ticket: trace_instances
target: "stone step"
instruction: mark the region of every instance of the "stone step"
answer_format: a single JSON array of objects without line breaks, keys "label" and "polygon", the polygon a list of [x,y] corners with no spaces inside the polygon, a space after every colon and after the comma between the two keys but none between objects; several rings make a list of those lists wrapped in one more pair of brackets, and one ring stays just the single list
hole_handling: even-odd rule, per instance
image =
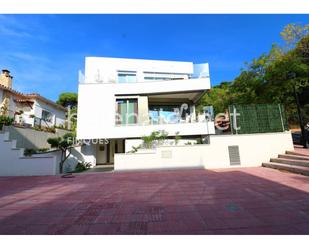
[{"label": "stone step", "polygon": [[277,158],[272,158],[271,157],[270,162],[280,163],[283,164],[294,165],[298,166],[309,167],[309,161],[299,160],[293,159]]},{"label": "stone step", "polygon": [[3,132],[5,133],[1,133],[0,136],[0,141],[10,141],[9,138],[9,132]]},{"label": "stone step", "polygon": [[309,167],[298,166],[285,164],[277,163],[273,162],[270,162],[266,163],[262,163],[262,166],[265,167],[270,168],[287,171],[289,172],[301,174],[309,176]]},{"label": "stone step", "polygon": [[302,160],[306,160],[304,161],[308,160],[309,162],[309,156],[304,156],[289,154],[279,154],[278,157],[281,158],[291,159]]},{"label": "stone step", "polygon": [[290,155],[305,156],[309,156],[305,154],[300,152],[292,151],[286,151],[286,154]]}]

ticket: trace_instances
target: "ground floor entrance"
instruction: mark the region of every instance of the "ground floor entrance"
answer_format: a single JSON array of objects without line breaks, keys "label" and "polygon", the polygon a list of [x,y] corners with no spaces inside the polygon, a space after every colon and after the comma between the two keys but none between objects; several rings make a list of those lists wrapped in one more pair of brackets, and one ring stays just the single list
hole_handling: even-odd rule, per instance
[{"label": "ground floor entrance", "polygon": [[113,164],[114,162],[114,154],[117,153],[124,153],[125,151],[125,140],[123,139],[112,139],[106,144],[97,144],[96,147],[96,164],[99,165],[106,165]]}]

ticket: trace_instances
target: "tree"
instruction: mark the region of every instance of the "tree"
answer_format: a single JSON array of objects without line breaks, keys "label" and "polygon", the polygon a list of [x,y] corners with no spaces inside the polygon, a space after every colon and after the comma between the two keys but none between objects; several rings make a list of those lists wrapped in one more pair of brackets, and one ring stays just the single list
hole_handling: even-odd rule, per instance
[{"label": "tree", "polygon": [[203,106],[213,106],[216,113],[224,113],[227,106],[232,103],[231,102],[232,98],[230,94],[230,82],[224,82],[219,85],[214,87],[206,92],[205,94],[200,101],[197,108],[197,111],[202,111]]},{"label": "tree", "polygon": [[67,123],[67,128],[74,131],[76,130],[77,119],[76,121],[77,115],[77,110],[78,96],[76,93],[70,92],[66,92],[61,94],[60,93],[57,103],[65,107],[70,107],[67,113],[67,119],[69,123]]},{"label": "tree", "polygon": [[[209,91],[201,98],[200,105],[213,105],[216,112],[222,112],[231,104],[259,104],[280,103],[284,105],[286,110],[288,119],[290,124],[297,124],[295,97],[294,99],[294,88],[295,88],[304,109],[303,112],[308,114],[309,98],[308,99],[309,88],[309,25],[302,26],[294,24],[290,24],[285,27],[281,33],[281,37],[285,43],[281,46],[274,44],[269,52],[263,54],[249,63],[246,63],[246,67],[242,69],[239,75],[230,83],[225,83],[213,88]],[[292,72],[294,76],[292,80],[290,76]]]},{"label": "tree", "polygon": [[70,92],[65,92],[61,94],[60,93],[58,100],[57,99],[56,103],[61,105],[65,107],[71,106],[69,107],[73,108],[71,107],[76,107],[78,102],[78,95],[76,93]]},{"label": "tree", "polygon": [[61,152],[61,158],[59,166],[60,170],[60,173],[63,173],[63,169],[64,163],[68,158],[71,154],[71,150],[74,144],[75,138],[75,134],[73,133],[67,133],[62,137],[48,138],[47,141],[51,146],[52,148],[56,148],[60,150]]}]

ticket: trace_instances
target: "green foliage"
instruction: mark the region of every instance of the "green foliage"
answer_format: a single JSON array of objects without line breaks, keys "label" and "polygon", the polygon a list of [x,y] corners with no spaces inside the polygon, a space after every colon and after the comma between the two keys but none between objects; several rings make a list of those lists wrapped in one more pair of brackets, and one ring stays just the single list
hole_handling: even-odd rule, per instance
[{"label": "green foliage", "polygon": [[91,163],[87,162],[78,162],[78,163],[75,168],[74,172],[79,173],[77,172],[82,172],[89,169],[91,167]]},{"label": "green foliage", "polygon": [[64,163],[70,155],[71,153],[71,149],[74,144],[75,140],[75,136],[76,137],[74,133],[67,133],[62,137],[48,138],[47,141],[51,146],[52,148],[56,148],[60,150],[61,152],[60,169],[60,173],[64,172],[63,171],[63,167]]},{"label": "green foliage", "polygon": [[180,139],[181,139],[181,135],[180,137],[179,132],[176,132],[175,135],[175,145],[177,145],[178,144]]},{"label": "green foliage", "polygon": [[24,151],[24,156],[33,156],[31,155],[36,154],[43,153],[49,151],[49,148],[44,148],[36,149],[30,148],[26,148]]},{"label": "green foliage", "polygon": [[206,92],[202,99],[201,99],[197,109],[198,112],[201,112],[203,106],[213,106],[216,113],[224,113],[227,108],[230,103],[231,105],[232,97],[230,91],[230,82],[224,82],[219,85],[220,86],[215,86]]},{"label": "green foliage", "polygon": [[169,133],[163,130],[162,130],[160,131],[154,131],[148,136],[143,136],[142,138],[144,147],[148,149],[152,148],[155,144],[155,143],[160,145],[164,144],[165,141]]},{"label": "green foliage", "polygon": [[32,155],[37,153],[38,152],[34,149],[30,148],[26,148],[24,151],[24,156],[29,157],[33,156]]},{"label": "green foliage", "polygon": [[71,106],[72,107],[76,107],[77,105],[78,99],[78,95],[76,93],[70,92],[67,92],[60,94],[58,100],[57,99],[56,103],[65,107]]},{"label": "green foliage", "polygon": [[128,152],[131,153],[136,153],[138,150],[139,149],[141,148],[141,145],[137,146],[132,146],[132,150]]},{"label": "green foliage", "polygon": [[60,137],[48,138],[47,141],[51,146],[53,148],[62,149],[60,150],[66,149],[72,146],[74,142],[75,136],[75,134],[71,133],[67,133],[62,137]]},{"label": "green foliage", "polygon": [[36,151],[40,153],[49,151],[49,148],[40,148]]},{"label": "green foliage", "polygon": [[196,140],[196,144],[203,144],[203,140],[201,138],[197,138]]},{"label": "green foliage", "polygon": [[309,25],[301,26],[293,24],[288,24],[280,34],[286,43],[281,47],[275,44],[273,46],[269,53],[266,53],[246,64],[245,69],[242,69],[240,75],[231,82],[225,82],[209,90],[202,98],[199,104],[200,108],[206,105],[213,105],[216,113],[223,112],[227,109],[229,105],[235,104],[283,104],[290,124],[297,123],[296,108],[294,93],[294,86],[299,95],[306,112],[309,111],[307,104],[309,104]]},{"label": "green foliage", "polygon": [[13,124],[14,120],[14,119],[4,115],[0,115],[0,131],[4,125],[7,126],[9,126]]}]

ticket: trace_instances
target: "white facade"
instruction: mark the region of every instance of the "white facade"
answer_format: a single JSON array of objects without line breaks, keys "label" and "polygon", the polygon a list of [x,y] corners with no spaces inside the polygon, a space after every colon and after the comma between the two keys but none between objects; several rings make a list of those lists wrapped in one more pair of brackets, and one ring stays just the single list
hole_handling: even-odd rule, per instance
[{"label": "white facade", "polygon": [[[142,150],[135,153],[124,153],[115,155],[115,162],[114,166],[115,170],[134,170],[157,169],[180,168],[202,168],[209,169],[239,167],[254,167],[261,166],[263,162],[268,162],[270,158],[275,157],[279,154],[285,153],[286,150],[294,150],[291,132],[281,132],[279,133],[247,134],[245,135],[210,135],[210,144],[177,146],[165,146],[159,147],[153,150]],[[239,163],[231,164],[229,150],[229,146],[239,147]]]},{"label": "white facade", "polygon": [[[60,126],[64,126],[66,119],[66,112],[62,109],[58,108],[39,99],[35,99],[31,105],[31,106],[23,104],[16,103],[14,108],[16,112],[21,110],[24,112],[20,115],[16,115],[15,117],[15,121],[19,123],[30,124],[28,125],[34,126],[35,124],[35,119],[40,120],[40,125],[43,126],[47,127]],[[51,118],[45,119],[44,119],[44,112],[49,114]]]},{"label": "white facade", "polygon": [[40,126],[54,127],[52,126],[61,126],[65,124],[66,118],[66,109],[54,102],[35,93],[29,94],[25,94],[15,91],[12,87],[13,82],[12,80],[13,78],[8,70],[2,70],[2,74],[0,74],[0,112],[10,117],[15,118],[15,122],[19,124],[26,124],[32,126],[34,126],[38,121]]},{"label": "white facade", "polygon": [[[86,59],[85,74],[85,82],[79,85],[79,92],[78,121],[77,134],[79,139],[114,138],[134,138],[149,134],[155,130],[167,130],[171,136],[178,132],[182,135],[198,135],[214,133],[213,123],[199,123],[192,119],[188,122],[168,124],[160,123],[151,125],[149,121],[149,104],[151,104],[151,99],[158,101],[162,100],[171,104],[185,100],[191,102],[193,108],[195,103],[204,91],[210,88],[210,83],[208,69],[208,63],[204,68],[208,76],[203,78],[189,79],[193,73],[193,63],[187,62],[162,61],[107,58],[95,58],[91,57]],[[128,98],[136,98],[138,109],[138,122],[128,125],[116,125],[116,117],[115,112],[117,99],[126,99]],[[120,83],[118,76],[123,72],[136,72],[135,82]],[[174,80],[162,80],[163,76]],[[153,72],[154,76],[152,80],[148,78]],[[195,116],[194,112],[191,116]]]},{"label": "white facade", "polygon": [[[200,64],[196,66],[191,62],[168,61],[133,59],[94,57],[86,57],[85,62],[85,75],[79,74],[80,81],[79,87],[77,135],[78,139],[101,139],[118,140],[118,142],[113,141],[109,147],[96,152],[96,158],[101,161],[113,163],[113,153],[118,151],[119,144],[127,144],[123,140],[140,138],[146,135],[150,135],[152,131],[165,130],[172,137],[177,133],[181,136],[201,136],[215,133],[213,122],[199,119],[195,109],[195,105],[204,92],[210,88],[210,82],[208,64]],[[119,152],[123,152],[132,148],[121,148]]]}]

